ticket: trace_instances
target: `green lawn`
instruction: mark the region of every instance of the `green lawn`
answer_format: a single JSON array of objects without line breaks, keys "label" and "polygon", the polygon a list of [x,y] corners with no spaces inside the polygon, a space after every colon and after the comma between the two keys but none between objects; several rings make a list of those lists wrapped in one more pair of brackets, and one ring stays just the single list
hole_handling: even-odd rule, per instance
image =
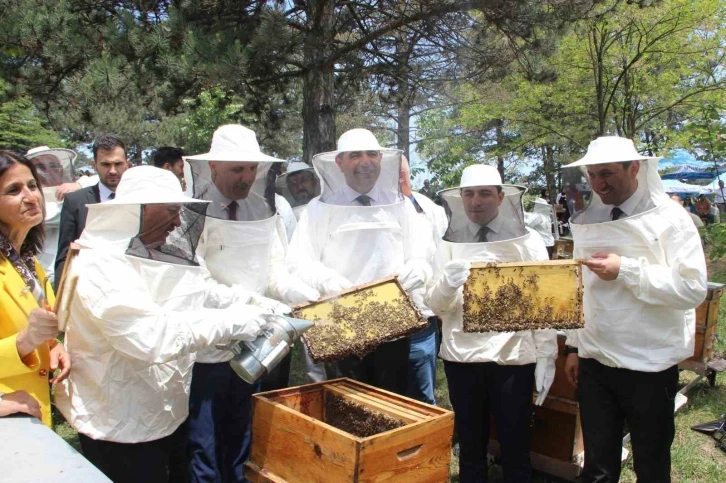
[{"label": "green lawn", "polygon": [[[672,473],[674,482],[726,482],[726,455],[715,448],[712,439],[690,430],[690,426],[716,419],[726,412],[726,373],[718,376],[716,388],[710,388],[705,379],[688,394],[689,401],[676,415],[676,435],[672,450]],[[720,306],[719,323],[719,339],[716,346],[716,351],[726,358],[726,296]],[[290,386],[304,384],[304,362],[298,346],[294,352]],[[437,384],[436,397],[439,404],[450,409],[446,381],[442,365],[437,366]],[[56,432],[78,449],[78,440],[76,434],[63,420],[61,414],[55,413],[57,423]],[[709,281],[726,283],[726,261],[720,261],[711,265],[709,276]],[[631,460],[624,469],[621,482],[636,482]],[[494,464],[490,471],[490,482],[502,481],[500,468]],[[451,482],[458,482],[458,465],[454,456],[451,467]],[[680,378],[681,385],[685,385],[695,377],[692,373],[682,372]],[[559,481],[543,475],[537,475],[534,481],[538,483]]]}]

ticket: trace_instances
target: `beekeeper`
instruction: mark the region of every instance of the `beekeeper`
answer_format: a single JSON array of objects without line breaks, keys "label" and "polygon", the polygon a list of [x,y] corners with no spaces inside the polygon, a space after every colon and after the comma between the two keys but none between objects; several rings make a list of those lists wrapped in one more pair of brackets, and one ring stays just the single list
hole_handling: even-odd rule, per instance
[{"label": "beekeeper", "polygon": [[[37,257],[44,269],[49,280],[55,280],[54,272],[55,260],[57,254],[60,219],[60,213],[62,205],[62,197],[56,197],[56,191],[60,186],[74,182],[74,161],[77,156],[75,152],[69,149],[59,148],[52,149],[46,146],[41,146],[28,150],[26,156],[35,166],[41,180],[45,202],[45,238],[42,249]],[[78,181],[78,188],[90,186],[98,182],[97,177],[82,176]]]},{"label": "beekeeper", "polygon": [[250,304],[249,293],[215,283],[196,259],[195,250],[203,225],[205,204],[183,196],[179,181],[170,171],[142,165],[128,171],[118,186],[115,199],[103,204],[90,205],[86,227],[78,242],[82,248],[68,270],[79,278],[70,305],[69,324],[66,328],[65,345],[74,358],[74,373],[55,393],[56,405],[79,435],[84,455],[115,482],[166,482],[170,448],[176,430],[187,417],[189,390],[196,351],[233,340],[252,340],[257,336],[264,321],[261,316],[270,311]]},{"label": "beekeeper", "polygon": [[670,447],[674,437],[674,404],[678,380],[677,364],[694,353],[695,308],[705,299],[707,285],[705,261],[698,232],[685,211],[669,199],[657,171],[658,157],[640,156],[629,138],[601,137],[591,142],[583,158],[567,166],[563,173],[580,193],[584,207],[571,218],[575,259],[586,259],[583,277],[585,327],[569,335],[566,374],[577,385],[585,449],[584,481],[619,481],[623,428],[626,420],[630,430],[635,472],[639,481],[670,481]]},{"label": "beekeeper", "polygon": [[[301,161],[289,162],[285,173],[277,177],[276,184],[276,190],[291,208],[297,221],[309,202],[320,195],[320,181],[313,167]],[[307,348],[303,343],[303,350],[306,369],[307,382],[320,382],[326,379],[325,365],[321,362],[315,364]],[[288,229],[288,239],[291,240],[293,234]]]},{"label": "beekeeper", "polygon": [[[267,294],[272,298],[294,304],[318,299],[320,294],[287,272],[284,260],[287,243],[283,221],[275,212],[274,190],[266,190],[267,173],[272,164],[284,161],[262,153],[253,131],[240,125],[223,125],[214,132],[209,153],[184,157],[190,164],[194,198],[209,201],[206,222],[198,251],[201,260],[216,281],[231,286],[240,286],[261,296]],[[241,380],[227,362],[233,358],[232,352],[214,349],[198,352],[191,387],[188,447],[193,481],[244,481],[243,464],[248,457],[250,438],[251,395],[259,390],[259,382],[252,385]]]},{"label": "beekeeper", "polygon": [[551,205],[543,198],[535,198],[532,204],[532,211],[524,213],[526,226],[536,231],[542,238],[544,242],[550,259],[552,258],[555,238],[554,235],[554,227],[556,227],[556,219]]},{"label": "beekeeper", "polygon": [[449,227],[434,256],[434,275],[425,299],[428,306],[442,318],[442,340],[440,355],[444,363],[460,448],[460,476],[462,483],[487,481],[487,452],[490,424],[489,413],[493,415],[501,448],[502,463],[505,481],[529,481],[531,473],[529,450],[529,437],[532,408],[532,390],[535,385],[538,392],[537,404],[542,404],[554,378],[557,349],[556,330],[507,332],[465,333],[463,329],[463,286],[469,278],[471,262],[512,262],[548,259],[544,243],[538,233],[524,226],[522,202],[523,187],[503,184],[497,168],[485,165],[473,165],[464,169],[459,187],[441,191],[440,195],[449,219]]},{"label": "beekeeper", "polygon": [[[372,133],[364,129],[352,129],[338,139],[337,151],[319,154],[313,157],[313,164],[323,186],[319,198],[311,200],[302,214],[288,252],[288,261],[302,280],[325,295],[396,274],[408,293],[422,288],[432,272],[427,257],[429,239],[420,237],[420,230],[425,230],[410,202],[404,200],[399,188],[401,151],[382,148]],[[345,376],[402,394],[406,394],[409,345],[408,337],[381,345],[365,358],[349,357],[328,367],[328,376]]]},{"label": "beekeeper", "polygon": [[[407,395],[412,398],[431,404],[435,404],[436,366],[439,327],[438,318],[424,303],[425,287],[412,291],[412,299],[421,313],[428,321],[428,328],[410,337],[409,366],[409,379]],[[408,160],[404,154],[402,161],[400,179],[401,192],[414,207],[418,215],[428,229],[428,232],[421,232],[422,238],[429,232],[432,239],[427,244],[431,249],[428,259],[432,260],[439,241],[443,238],[448,226],[448,220],[443,208],[435,203],[425,195],[412,191],[410,167]]]}]

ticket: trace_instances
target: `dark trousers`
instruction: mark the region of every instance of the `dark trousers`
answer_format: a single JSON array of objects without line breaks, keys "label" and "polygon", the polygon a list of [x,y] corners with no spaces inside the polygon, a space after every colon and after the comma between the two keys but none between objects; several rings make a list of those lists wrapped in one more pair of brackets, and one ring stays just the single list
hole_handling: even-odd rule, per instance
[{"label": "dark trousers", "polygon": [[189,457],[191,482],[203,482],[228,483],[245,481],[243,464],[248,460],[251,440],[251,395],[259,390],[259,383],[252,385],[246,383],[238,376],[227,362],[210,364],[198,363],[194,364],[190,395],[187,448]]},{"label": "dark trousers", "polygon": [[617,482],[620,476],[622,439],[626,420],[630,431],[635,473],[639,482],[657,483],[670,482],[670,448],[675,435],[674,412],[678,380],[677,365],[661,372],[649,373],[608,367],[592,359],[579,358],[579,371],[578,394],[585,452],[585,466],[580,482]]},{"label": "dark trousers", "polygon": [[455,417],[455,429],[460,446],[459,465],[461,483],[485,483],[487,479],[487,453],[490,431],[490,413],[493,417],[501,449],[501,460],[506,482],[529,482],[531,478],[530,450],[529,446],[535,364],[516,366],[506,366],[493,363],[460,363],[443,361],[449,389],[449,395]]},{"label": "dark trousers", "polygon": [[362,358],[352,356],[327,365],[326,370],[329,377],[349,377],[355,380],[386,390],[405,395],[408,383],[409,338],[407,337],[383,344],[371,353]]},{"label": "dark trousers", "polygon": [[169,461],[173,441],[175,434],[153,441],[140,443],[119,443],[101,440],[95,440],[79,433],[79,438],[83,454],[86,458],[115,483],[163,483],[168,481]]}]

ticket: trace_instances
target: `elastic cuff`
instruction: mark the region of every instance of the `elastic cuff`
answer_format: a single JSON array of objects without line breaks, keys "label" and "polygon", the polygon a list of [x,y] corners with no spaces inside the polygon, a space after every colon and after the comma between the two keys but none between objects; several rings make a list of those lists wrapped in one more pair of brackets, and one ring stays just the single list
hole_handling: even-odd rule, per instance
[{"label": "elastic cuff", "polygon": [[564,351],[565,355],[573,354],[578,354],[578,349],[577,347],[567,346],[566,344]]}]

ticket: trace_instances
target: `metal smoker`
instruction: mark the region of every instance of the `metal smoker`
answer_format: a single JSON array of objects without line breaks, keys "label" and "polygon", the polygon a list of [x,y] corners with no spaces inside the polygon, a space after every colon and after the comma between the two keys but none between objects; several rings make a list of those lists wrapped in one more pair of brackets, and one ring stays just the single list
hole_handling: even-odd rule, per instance
[{"label": "metal smoker", "polygon": [[252,384],[265,374],[269,372],[288,354],[293,343],[306,331],[315,325],[314,323],[303,319],[271,314],[262,315],[267,321],[259,336],[253,341],[234,341],[226,345],[218,346],[219,349],[230,350],[235,354],[230,363],[236,374],[246,382]]}]

